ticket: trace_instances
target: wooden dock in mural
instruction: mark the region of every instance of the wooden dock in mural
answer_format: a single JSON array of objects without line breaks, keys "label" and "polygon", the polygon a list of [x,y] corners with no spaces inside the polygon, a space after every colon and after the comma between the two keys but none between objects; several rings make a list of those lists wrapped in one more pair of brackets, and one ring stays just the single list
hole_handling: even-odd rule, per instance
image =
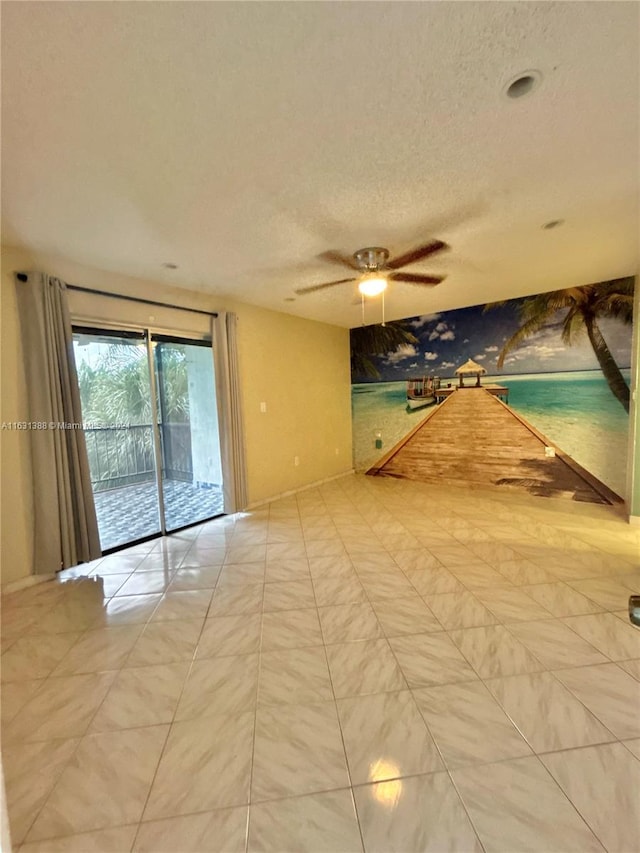
[{"label": "wooden dock in mural", "polygon": [[[530,494],[554,497],[567,497],[580,501],[609,504],[622,503],[620,498],[563,452],[499,399],[483,387],[464,387],[453,392],[411,432],[367,472],[371,475],[395,477],[449,485],[501,486],[525,490]],[[547,448],[553,448],[555,455],[549,455]]]},{"label": "wooden dock in mural", "polygon": [[[489,392],[492,396],[497,396],[505,402],[508,403],[508,395],[509,391],[508,387],[492,384],[480,386],[485,390]],[[435,396],[437,401],[440,402],[455,393],[458,387],[455,385],[449,385],[445,387],[442,386],[435,391]]]}]

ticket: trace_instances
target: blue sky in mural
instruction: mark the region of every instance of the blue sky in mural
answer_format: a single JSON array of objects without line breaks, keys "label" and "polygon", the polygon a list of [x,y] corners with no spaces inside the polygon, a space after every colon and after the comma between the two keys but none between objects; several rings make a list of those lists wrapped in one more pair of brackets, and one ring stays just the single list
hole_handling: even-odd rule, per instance
[{"label": "blue sky in mural", "polygon": [[[408,377],[433,374],[442,378],[454,376],[455,369],[470,358],[484,366],[488,374],[505,375],[598,369],[598,364],[586,334],[580,336],[569,346],[564,345],[560,336],[560,323],[566,312],[558,312],[558,319],[542,329],[509,354],[503,367],[498,371],[496,361],[502,346],[519,327],[518,306],[512,303],[483,312],[483,305],[408,318],[404,323],[418,340],[417,344],[401,344],[393,351],[373,356],[371,360],[380,372],[380,381],[404,380]],[[618,365],[623,368],[630,366],[631,327],[617,320],[598,320],[601,331]],[[354,376],[351,381],[358,382],[371,381],[367,376]]]}]

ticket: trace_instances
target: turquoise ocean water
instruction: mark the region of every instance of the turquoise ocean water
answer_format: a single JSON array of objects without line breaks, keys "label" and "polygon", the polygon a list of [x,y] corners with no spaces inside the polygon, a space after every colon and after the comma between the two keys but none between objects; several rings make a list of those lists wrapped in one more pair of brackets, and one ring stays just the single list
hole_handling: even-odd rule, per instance
[{"label": "turquoise ocean water", "polygon": [[[620,495],[624,495],[627,459],[628,414],[612,394],[600,371],[575,371],[564,373],[482,377],[485,384],[498,383],[509,387],[509,405],[565,452]],[[433,406],[406,413],[406,381],[360,384],[352,386],[352,406],[354,430],[354,465],[357,471],[365,470],[387,452],[432,410]],[[382,450],[375,449],[376,432],[382,432]],[[623,374],[629,383],[630,370],[622,370]]]}]

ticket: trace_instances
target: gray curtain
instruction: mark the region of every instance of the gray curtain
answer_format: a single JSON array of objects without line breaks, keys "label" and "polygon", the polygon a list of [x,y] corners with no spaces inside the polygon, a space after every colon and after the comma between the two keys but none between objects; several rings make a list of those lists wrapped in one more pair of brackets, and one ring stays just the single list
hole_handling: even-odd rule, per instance
[{"label": "gray curtain", "polygon": [[17,296],[27,377],[33,478],[34,514],[34,574],[46,574],[100,557],[101,551],[82,422],[81,407],[73,352],[72,333],[65,283],[41,272],[16,275]]},{"label": "gray curtain", "polygon": [[247,502],[246,469],[243,422],[237,348],[237,316],[233,313],[222,312],[212,319],[212,338],[214,354],[217,400],[220,434],[224,508],[225,513],[232,513],[245,509]]}]

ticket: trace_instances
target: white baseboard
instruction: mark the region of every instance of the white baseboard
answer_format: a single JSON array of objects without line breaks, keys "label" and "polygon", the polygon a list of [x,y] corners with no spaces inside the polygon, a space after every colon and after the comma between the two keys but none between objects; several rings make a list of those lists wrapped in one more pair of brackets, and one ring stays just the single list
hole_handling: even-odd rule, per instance
[{"label": "white baseboard", "polygon": [[255,509],[277,500],[297,494],[306,491],[335,480],[354,474],[354,469],[351,468],[343,472],[320,480],[319,480],[296,489],[277,494],[257,502],[253,502],[247,505],[246,510]]},{"label": "white baseboard", "polygon": [[633,526],[640,526],[640,516],[630,515],[629,518],[629,524]]},{"label": "white baseboard", "polygon": [[35,585],[44,582],[53,580],[57,577],[55,573],[48,574],[32,575],[2,585],[2,594],[12,593]]}]

